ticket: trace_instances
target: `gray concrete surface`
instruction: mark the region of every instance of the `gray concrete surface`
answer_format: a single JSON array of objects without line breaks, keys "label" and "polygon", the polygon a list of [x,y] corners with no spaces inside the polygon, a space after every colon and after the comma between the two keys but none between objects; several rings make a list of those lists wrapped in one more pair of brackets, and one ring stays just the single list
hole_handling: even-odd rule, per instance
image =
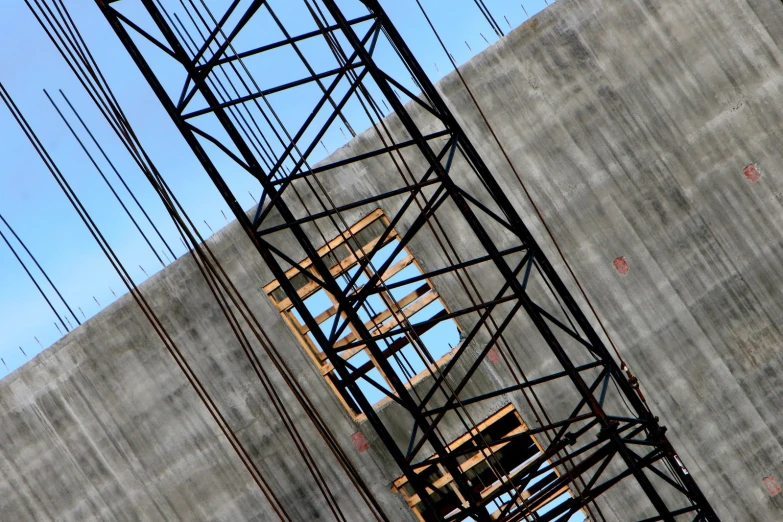
[{"label": "gray concrete surface", "polygon": [[[605,323],[684,460],[724,520],[772,522],[783,519],[783,495],[771,496],[761,480],[770,475],[783,480],[781,360],[777,348],[781,343],[783,249],[782,209],[783,75],[783,4],[775,0],[561,0],[467,64],[462,71]],[[267,504],[133,303],[125,297],[0,383],[0,520],[273,520]],[[298,521],[330,518],[236,344],[190,259],[183,259],[146,283],[143,289],[206,383]],[[210,241],[267,329],[394,521],[413,519],[403,501],[389,490],[394,468],[370,431],[349,418],[259,288],[272,278],[233,224]],[[452,74],[438,85],[548,252],[552,249],[514,178],[461,85]],[[298,425],[312,440],[315,453],[352,520],[367,520],[367,512],[297,408],[292,406]],[[373,193],[380,186],[384,163],[365,169],[345,169],[330,182],[336,202],[357,192]],[[632,520],[636,500],[616,493],[601,505],[608,520]],[[475,385],[480,389],[505,379],[501,373],[486,367]],[[373,147],[373,137],[365,133],[335,156]],[[414,255],[435,267],[442,262],[431,249],[413,244]],[[366,433],[371,449],[359,454],[349,440],[356,430]],[[449,303],[460,304],[459,291],[445,282],[437,288]],[[546,368],[547,356],[533,349],[524,353],[533,367]],[[622,255],[631,269],[621,276],[611,262]],[[743,171],[753,163],[762,176],[753,183]],[[525,326],[518,325],[511,335],[525,339]],[[393,420],[393,407],[382,412]]]},{"label": "gray concrete surface", "polygon": [[[82,521],[89,520],[226,520],[276,520],[274,513],[134,302],[127,295],[1,383],[0,402],[0,521],[52,520]],[[230,342],[232,333],[202,281],[190,256],[143,284],[143,292],[168,329],[277,494],[288,504],[293,520],[332,519],[293,445],[237,344]],[[360,427],[354,426],[279,317],[267,298],[256,291],[265,273],[248,250],[249,243],[237,227],[229,227],[210,240],[236,282],[249,289],[245,296],[259,317],[273,319],[266,324],[267,332],[288,355],[288,361],[322,414],[332,414],[332,428],[361,469],[372,470],[364,475],[397,518],[411,521],[408,509],[396,496],[388,495],[387,481],[372,479],[379,471],[374,453],[357,454],[349,438]],[[297,423],[344,509],[356,520],[370,519],[338,466],[278,377],[276,382]],[[265,368],[271,366],[266,356],[261,356]]]}]

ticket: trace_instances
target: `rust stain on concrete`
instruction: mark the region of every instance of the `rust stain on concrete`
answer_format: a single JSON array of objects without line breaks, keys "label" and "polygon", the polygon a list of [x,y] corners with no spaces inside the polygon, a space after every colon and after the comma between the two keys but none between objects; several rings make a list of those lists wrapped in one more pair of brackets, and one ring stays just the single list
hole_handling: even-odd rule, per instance
[{"label": "rust stain on concrete", "polygon": [[775,496],[779,494],[783,490],[773,475],[764,478],[763,482],[769,492],[770,496]]},{"label": "rust stain on concrete", "polygon": [[612,262],[615,268],[621,275],[625,275],[629,272],[630,268],[625,258],[621,256],[617,258]]},{"label": "rust stain on concrete", "polygon": [[353,443],[359,453],[363,453],[369,449],[370,445],[368,441],[364,435],[360,432],[356,432],[350,437]]},{"label": "rust stain on concrete", "polygon": [[496,349],[492,347],[487,354],[487,359],[492,363],[494,363],[500,360],[500,356]]},{"label": "rust stain on concrete", "polygon": [[745,177],[752,182],[755,182],[759,180],[761,176],[755,164],[750,164],[744,168],[744,173]]}]

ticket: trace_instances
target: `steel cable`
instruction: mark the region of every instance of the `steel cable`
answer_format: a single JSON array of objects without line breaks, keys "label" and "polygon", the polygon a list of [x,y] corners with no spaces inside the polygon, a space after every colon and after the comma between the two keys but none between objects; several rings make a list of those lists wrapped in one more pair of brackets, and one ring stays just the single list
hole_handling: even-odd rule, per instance
[{"label": "steel cable", "polygon": [[0,221],[2,221],[14,237],[22,247],[31,259],[47,281],[79,326],[81,323],[78,318],[62,295],[57,287],[49,277],[47,273],[40,264],[35,257],[15,231],[2,215],[0,213]]},{"label": "steel cable", "polygon": [[[137,148],[139,145],[136,141],[132,129],[128,128],[127,120],[125,120],[122,116],[120,121],[113,121],[109,115],[109,111],[103,110],[102,112],[117,133],[121,140],[125,143],[127,147]],[[367,495],[370,490],[366,490],[366,486],[362,486],[361,478],[355,474],[351,478],[355,485],[360,489],[360,493],[362,494],[366,501],[369,501],[375,511],[379,511],[379,505],[371,498],[368,500]],[[135,150],[136,154],[133,154],[143,171],[147,172],[149,176],[151,174],[146,164],[149,159],[143,151],[144,150]],[[171,204],[171,195],[161,191],[159,193],[167,206]],[[344,469],[351,463],[342,455],[337,456]],[[333,439],[327,441],[333,452],[340,447],[335,444]],[[324,432],[324,426],[321,419],[321,424],[317,426],[322,436],[329,436],[329,434]],[[101,107],[105,108],[107,105],[105,102],[101,103],[94,99],[100,110]],[[310,419],[318,419],[318,415],[312,415],[312,409],[309,413]],[[74,71],[79,77],[79,72],[82,72],[76,67],[71,67],[78,69]],[[160,176],[155,173],[151,175],[153,179]],[[130,144],[124,140],[127,138],[133,141]],[[190,236],[190,240],[197,245],[197,242]],[[140,163],[140,158],[144,158],[144,164]],[[108,104],[110,106],[117,107],[119,106]],[[299,396],[300,400],[302,397],[300,394]],[[114,111],[110,111],[115,115]],[[196,232],[198,231],[193,227]],[[89,82],[89,79],[85,80]]]},{"label": "steel cable", "polygon": [[69,184],[3,86],[0,83],[0,98],[5,104],[66,197],[136,301],[193,388],[257,484],[269,501],[271,506],[281,520],[291,520],[258,470],[234,432],[227,423],[211,397],[202,384],[144,297],[139,291],[129,274]]}]

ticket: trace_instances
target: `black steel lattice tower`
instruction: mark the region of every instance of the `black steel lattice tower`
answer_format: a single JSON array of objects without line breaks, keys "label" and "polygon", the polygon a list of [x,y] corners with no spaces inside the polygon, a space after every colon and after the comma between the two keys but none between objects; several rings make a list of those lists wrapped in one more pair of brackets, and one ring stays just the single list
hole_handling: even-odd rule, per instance
[{"label": "black steel lattice tower", "polygon": [[[494,517],[499,520],[563,520],[618,483],[637,493],[646,520],[717,520],[716,515],[676,455],[661,426],[612,356],[533,238],[504,187],[474,147],[377,0],[291,0],[287,8],[302,11],[295,24],[285,20],[264,0],[226,1],[216,17],[204,1],[181,3],[188,18],[173,16],[158,0],[96,0],[97,4],[252,241],[326,359],[334,367],[333,386],[371,424],[432,520],[491,520],[488,505],[461,466],[470,453],[450,450],[440,428],[447,422],[471,423],[470,409],[487,401],[514,400],[527,415],[537,408],[528,399],[533,395],[546,414],[515,437],[536,435],[543,452],[518,470],[505,470],[497,458],[486,459],[507,497]],[[390,289],[383,275],[406,247],[425,244],[440,237],[440,248],[453,254],[404,283],[458,281],[481,275],[470,299],[454,298],[450,309],[416,322],[392,302],[394,328],[378,329],[362,314],[370,299]],[[355,218],[383,206],[389,220],[368,253],[345,240],[360,269],[338,276],[333,269],[336,252],[318,253],[325,243],[324,230],[340,235]],[[430,376],[413,386],[393,356],[401,343],[415,347],[424,362],[434,363],[422,334],[445,321],[457,321],[463,336],[447,362],[429,367]],[[451,475],[461,503],[450,514],[438,512],[438,492],[419,471],[435,462]],[[246,215],[225,179],[228,169],[256,178],[263,192],[253,220]],[[348,147],[317,164],[323,138],[338,129],[370,128],[361,139],[375,147]],[[404,440],[390,431],[365,394],[367,384],[387,395],[410,430]],[[335,304],[335,319],[326,329],[304,301],[300,291],[304,283],[326,291]],[[385,189],[372,195],[340,192],[332,198],[328,189],[347,173],[372,177]],[[501,352],[509,366],[491,390],[472,381],[492,351]],[[283,94],[304,110],[299,122],[274,112],[274,100]],[[288,71],[303,71],[300,77],[283,79],[264,59],[282,53],[293,61]],[[543,514],[537,510],[567,485],[574,496]],[[379,262],[375,256],[396,232],[400,236],[394,254]],[[490,453],[508,440],[479,440],[469,451]],[[357,367],[346,354],[366,349],[371,361]],[[524,354],[532,346],[552,364],[532,364]],[[184,83],[169,89],[171,71],[184,75]],[[166,81],[152,64],[167,62]],[[348,330],[355,334],[350,343],[338,342]],[[370,274],[359,286],[360,274]]]}]

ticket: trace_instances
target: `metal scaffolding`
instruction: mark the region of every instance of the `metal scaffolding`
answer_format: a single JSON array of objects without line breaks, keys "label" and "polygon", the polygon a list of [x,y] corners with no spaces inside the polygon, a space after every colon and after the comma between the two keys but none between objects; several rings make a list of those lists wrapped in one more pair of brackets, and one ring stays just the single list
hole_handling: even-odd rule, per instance
[{"label": "metal scaffolding", "polygon": [[[636,387],[615,360],[531,234],[509,196],[509,189],[484,161],[377,0],[299,0],[288,2],[302,13],[294,23],[284,19],[268,1],[225,1],[216,17],[204,1],[180,2],[184,20],[157,0],[95,0],[97,4],[266,263],[315,346],[334,370],[330,384],[355,415],[365,416],[420,502],[422,520],[565,520],[585,507],[596,521],[601,515],[595,498],[621,483],[646,520],[718,520]],[[422,320],[395,300],[393,289],[426,282],[439,289],[462,285],[464,293],[446,300],[450,307]],[[526,429],[500,438],[484,437],[474,421],[481,405],[506,401],[519,406]],[[226,179],[228,172],[255,177],[263,191],[254,216],[247,216]],[[420,263],[421,274],[393,283],[386,275],[409,246],[414,255],[430,246],[441,263]],[[448,322],[459,325],[460,343],[438,361],[425,334]],[[500,456],[503,446],[523,437],[534,438],[542,451],[510,470]],[[370,244],[353,241],[347,234],[356,221],[380,208],[386,213]],[[353,144],[324,159],[319,146],[338,129],[369,129]],[[484,454],[488,472],[499,485],[486,496],[464,462],[477,454]],[[334,304],[328,325],[307,305],[303,287],[324,290]],[[382,393],[393,405],[396,425],[408,426],[404,436],[389,427],[388,416],[378,411],[367,392]],[[331,190],[347,177],[364,176],[361,187],[382,187],[372,194]],[[455,424],[474,434],[473,445],[456,449],[447,434]],[[422,472],[435,464],[449,481],[451,503],[444,503],[445,492]],[[300,116],[282,114],[274,105],[278,96],[298,105]],[[401,360],[401,347],[409,347],[422,362],[417,366]],[[384,329],[375,322],[379,296],[385,307]],[[280,57],[291,62],[285,75],[273,70]],[[334,270],[350,256],[353,271]],[[424,377],[415,379],[410,368],[424,365]],[[361,365],[351,359],[360,350],[369,355]],[[567,489],[569,497],[553,505],[554,495]],[[343,250],[329,247],[335,236]],[[490,367],[490,358],[506,363]],[[494,380],[475,378],[490,373]]]}]

